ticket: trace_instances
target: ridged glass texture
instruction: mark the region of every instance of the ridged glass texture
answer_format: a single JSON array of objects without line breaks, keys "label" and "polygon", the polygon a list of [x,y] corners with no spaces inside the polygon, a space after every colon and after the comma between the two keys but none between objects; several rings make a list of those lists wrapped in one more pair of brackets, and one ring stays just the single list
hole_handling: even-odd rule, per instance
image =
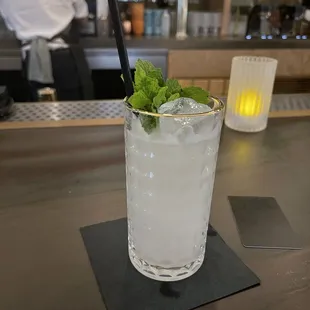
[{"label": "ridged glass texture", "polygon": [[265,57],[240,56],[240,57],[233,57],[230,80],[225,121],[225,125],[234,130],[246,132],[258,132],[264,130],[267,125],[269,111],[277,66],[277,60]]},{"label": "ridged glass texture", "polygon": [[[141,126],[141,118],[146,117],[127,108],[126,113],[125,135],[126,147],[126,170],[128,225],[128,236],[129,256],[132,263],[139,272],[148,277],[160,281],[177,281],[188,277],[195,273],[201,266],[204,260],[207,231],[209,220],[217,157],[224,111],[222,103],[215,98],[212,103],[214,109],[219,108],[219,110],[193,117],[199,117],[199,125],[193,127],[187,126],[178,138],[172,134],[166,134],[164,129],[174,124],[176,118],[160,116],[157,120],[158,126],[151,134],[147,134]],[[187,117],[184,123],[188,123],[191,117]]]}]

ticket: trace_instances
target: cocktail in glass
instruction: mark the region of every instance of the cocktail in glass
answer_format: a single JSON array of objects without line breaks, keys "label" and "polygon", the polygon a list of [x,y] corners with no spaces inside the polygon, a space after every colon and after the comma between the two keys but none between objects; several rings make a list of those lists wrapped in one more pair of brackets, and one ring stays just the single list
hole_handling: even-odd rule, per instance
[{"label": "cocktail in glass", "polygon": [[[136,110],[127,106],[126,111],[125,137],[126,143],[126,170],[129,256],[132,263],[139,272],[150,278],[161,281],[177,281],[189,277],[199,269],[204,261],[207,232],[209,222],[211,203],[219,144],[224,110],[224,105],[219,99],[211,98],[209,103],[210,111],[203,113],[173,115],[169,114],[159,114]],[[142,125],[149,122],[157,124],[156,128],[150,132],[146,132]]]}]

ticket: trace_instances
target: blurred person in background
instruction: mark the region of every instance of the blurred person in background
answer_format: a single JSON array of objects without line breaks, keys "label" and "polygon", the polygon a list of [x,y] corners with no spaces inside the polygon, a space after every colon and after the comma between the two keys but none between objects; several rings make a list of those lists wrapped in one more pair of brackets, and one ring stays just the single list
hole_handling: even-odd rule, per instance
[{"label": "blurred person in background", "polygon": [[[91,77],[91,73],[86,60],[83,48],[79,44],[79,29],[83,24],[87,22],[89,13],[87,4],[85,0],[0,0],[0,12],[8,28],[14,32],[21,45],[24,71],[30,86],[32,101],[38,101],[38,91],[46,87],[56,89],[57,99],[61,101],[66,100],[89,100],[93,99],[93,86]],[[107,18],[108,12],[108,0],[97,0],[97,18]]]}]

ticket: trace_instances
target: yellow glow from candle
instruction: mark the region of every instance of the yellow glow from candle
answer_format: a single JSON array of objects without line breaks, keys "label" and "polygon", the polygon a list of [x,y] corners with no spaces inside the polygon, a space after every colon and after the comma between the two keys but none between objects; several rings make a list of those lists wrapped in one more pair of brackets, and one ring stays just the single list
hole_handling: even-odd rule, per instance
[{"label": "yellow glow from candle", "polygon": [[235,110],[236,114],[240,115],[241,116],[257,116],[261,114],[262,110],[262,98],[261,94],[257,91],[252,89],[248,89],[241,92],[241,93],[237,98]]}]

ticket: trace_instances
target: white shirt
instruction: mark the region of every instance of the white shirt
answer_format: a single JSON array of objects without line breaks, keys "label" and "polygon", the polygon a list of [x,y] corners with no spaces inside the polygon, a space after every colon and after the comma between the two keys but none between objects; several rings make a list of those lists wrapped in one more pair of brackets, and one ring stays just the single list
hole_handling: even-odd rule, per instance
[{"label": "white shirt", "polygon": [[[0,12],[9,29],[15,32],[17,38],[22,41],[28,41],[36,37],[42,37],[48,39],[52,38],[63,31],[70,23],[75,18],[86,18],[88,15],[88,7],[85,0],[0,0]],[[99,18],[106,18],[108,14],[108,5],[107,0],[97,0],[97,14]]]}]

